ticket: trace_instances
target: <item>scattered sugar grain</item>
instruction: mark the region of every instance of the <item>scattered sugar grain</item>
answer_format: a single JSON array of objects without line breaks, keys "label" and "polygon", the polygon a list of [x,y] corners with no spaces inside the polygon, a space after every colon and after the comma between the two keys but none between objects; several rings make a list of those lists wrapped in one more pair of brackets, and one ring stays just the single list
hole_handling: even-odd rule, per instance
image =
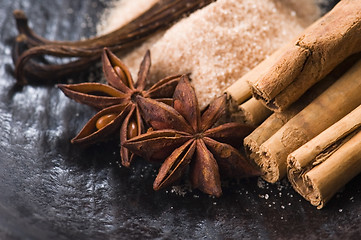
[{"label": "scattered sugar grain", "polygon": [[172,186],[171,193],[175,193],[175,194],[183,197],[189,192],[191,192],[190,186],[186,185],[180,185],[176,186]]},{"label": "scattered sugar grain", "polygon": [[257,180],[257,184],[258,188],[263,189],[264,189],[266,184],[264,180],[263,179],[259,177]]}]

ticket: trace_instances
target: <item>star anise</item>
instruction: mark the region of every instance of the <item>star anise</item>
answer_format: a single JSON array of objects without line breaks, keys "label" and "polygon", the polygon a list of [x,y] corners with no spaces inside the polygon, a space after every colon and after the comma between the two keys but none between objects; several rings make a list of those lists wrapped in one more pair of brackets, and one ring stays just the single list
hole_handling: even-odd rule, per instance
[{"label": "star anise", "polygon": [[[71,140],[71,143],[90,144],[106,140],[111,137],[114,133],[120,129],[120,143],[124,142],[144,132],[144,123],[138,107],[143,104],[136,96],[141,96],[145,98],[153,98],[171,104],[172,100],[171,98],[175,88],[179,81],[180,76],[172,76],[161,80],[147,90],[144,90],[151,63],[150,52],[147,51],[140,66],[136,83],[134,83],[130,72],[124,63],[108,49],[104,49],[102,57],[103,70],[107,81],[109,85],[98,83],[88,83],[72,84],[66,85],[62,84],[58,85],[65,95],[78,102],[86,104],[101,110],[90,119],[76,137]],[[123,166],[129,166],[133,158],[134,154],[127,149],[121,146],[120,153]]]},{"label": "star anise", "polygon": [[192,186],[210,195],[219,196],[222,194],[220,173],[223,176],[240,178],[259,175],[259,171],[254,168],[240,153],[236,148],[240,146],[244,137],[250,133],[254,128],[240,123],[227,123],[211,128],[224,113],[226,105],[226,95],[222,96],[216,99],[201,113],[194,90],[188,80],[188,76],[183,75],[173,95],[174,102],[172,107],[156,101],[138,96],[137,97],[142,112],[147,122],[151,125],[154,130],[125,141],[123,145],[135,153],[147,159],[161,158],[165,159],[153,184],[153,188],[157,190],[171,184],[182,176],[189,165],[190,169],[190,175]]}]

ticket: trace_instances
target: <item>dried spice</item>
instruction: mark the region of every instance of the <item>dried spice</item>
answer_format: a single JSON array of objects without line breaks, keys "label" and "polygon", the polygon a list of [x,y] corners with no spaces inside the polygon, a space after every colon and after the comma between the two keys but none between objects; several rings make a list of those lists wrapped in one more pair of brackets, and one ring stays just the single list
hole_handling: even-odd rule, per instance
[{"label": "dried spice", "polygon": [[238,178],[259,175],[259,171],[254,168],[239,152],[236,148],[242,143],[243,138],[254,129],[250,126],[238,123],[228,123],[211,128],[223,114],[226,106],[226,96],[224,95],[216,99],[201,113],[196,95],[189,81],[187,76],[183,75],[173,95],[173,108],[163,103],[139,96],[135,96],[140,104],[140,108],[147,122],[151,125],[154,130],[138,136],[124,142],[123,145],[135,153],[147,159],[162,158],[166,158],[160,169],[153,186],[155,190],[168,186],[181,177],[189,165],[190,169],[190,175],[192,186],[210,195],[219,196],[222,194],[220,174],[223,176],[234,177]]},{"label": "dried spice", "polygon": [[[18,85],[22,85],[27,84],[27,77],[45,81],[54,80],[55,76],[58,80],[75,72],[79,72],[87,68],[99,59],[103,48],[107,47],[114,52],[128,49],[138,44],[160,29],[167,27],[171,23],[187,14],[205,6],[214,0],[161,0],[156,3],[148,10],[132,21],[116,30],[108,34],[80,41],[51,41],[43,38],[35,34],[33,30],[29,28],[26,15],[20,10],[15,10],[14,15],[19,33],[13,53],[13,57],[16,67],[15,72]],[[41,63],[34,61],[37,57],[47,55],[63,58],[78,58],[65,64]]]},{"label": "dried spice", "polygon": [[[153,98],[170,104],[172,100],[171,98],[175,88],[179,81],[180,76],[172,76],[161,80],[157,83],[147,90],[144,90],[148,74],[151,64],[150,51],[146,53],[140,67],[137,80],[134,84],[131,74],[125,64],[121,62],[119,58],[108,49],[104,49],[102,57],[104,74],[109,85],[98,83],[84,83],[67,85],[59,84],[59,88],[69,97],[78,102],[83,103],[101,110],[92,117],[75,138],[72,139],[72,143],[89,144],[106,140],[112,136],[116,131],[120,131],[120,141],[121,143],[143,133],[145,128],[139,108],[143,104],[137,96],[141,96],[145,98]],[[129,166],[132,160],[134,155],[125,148],[121,147],[120,153],[123,166]]]}]

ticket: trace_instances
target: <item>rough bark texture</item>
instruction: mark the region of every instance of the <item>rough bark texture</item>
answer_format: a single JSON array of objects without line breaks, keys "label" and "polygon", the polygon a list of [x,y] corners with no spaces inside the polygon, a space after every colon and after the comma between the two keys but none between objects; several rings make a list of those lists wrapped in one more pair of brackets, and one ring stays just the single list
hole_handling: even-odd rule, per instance
[{"label": "rough bark texture", "polygon": [[252,86],[252,91],[255,97],[262,100],[269,108],[275,111],[282,111],[298,99],[309,88],[324,77],[341,62],[351,55],[361,51],[361,5],[358,1],[352,0],[343,0],[332,10],[309,27],[294,41],[284,47],[281,52],[279,51],[263,63],[265,71],[259,72],[255,72],[256,78],[248,80]]},{"label": "rough bark texture", "polygon": [[359,173],[361,172],[361,114],[361,105],[354,110],[339,121],[299,148],[288,156],[288,177],[294,188],[298,192],[306,199],[319,208],[322,208],[331,198],[335,194],[349,181]]},{"label": "rough bark texture", "polygon": [[361,104],[361,78],[359,77],[361,73],[361,60],[324,92],[290,120],[271,137],[261,145],[260,149],[261,153],[261,166],[265,171],[264,179],[270,182],[275,182],[284,177],[286,173],[286,164],[287,156],[293,151],[320,133],[346,115],[356,107]]}]

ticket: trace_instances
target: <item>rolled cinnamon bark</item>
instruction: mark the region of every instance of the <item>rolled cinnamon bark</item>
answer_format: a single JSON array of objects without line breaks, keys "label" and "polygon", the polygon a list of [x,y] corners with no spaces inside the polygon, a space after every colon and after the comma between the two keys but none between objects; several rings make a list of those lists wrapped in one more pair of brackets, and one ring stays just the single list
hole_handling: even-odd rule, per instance
[{"label": "rolled cinnamon bark", "polygon": [[[260,146],[271,137],[284,125],[292,118],[335,82],[350,67],[350,64],[354,62],[354,59],[348,59],[351,61],[348,61],[338,67],[329,75],[310,89],[296,102],[284,111],[279,113],[274,113],[269,117],[260,125],[249,135],[244,139],[244,144],[245,150],[249,158],[254,161],[257,165],[261,166],[264,165],[260,156]],[[255,114],[253,109],[250,110],[246,108],[242,109],[242,105],[244,107],[249,100],[240,106],[240,111],[244,118],[243,120],[247,121],[244,111],[248,111],[250,116],[256,115]],[[255,104],[248,104],[254,108],[258,106]],[[263,169],[265,172],[265,168],[260,168]],[[259,105],[259,101],[255,100],[257,101]]]},{"label": "rolled cinnamon bark", "polygon": [[331,86],[307,106],[284,125],[274,134],[260,146],[260,156],[259,165],[265,174],[262,176],[266,181],[274,183],[286,175],[287,155],[311,139],[336,122],[355,108],[361,104],[361,61],[358,61],[352,68]]},{"label": "rolled cinnamon bark", "polygon": [[228,88],[225,90],[225,94],[226,92],[228,96],[229,94],[235,102],[239,104],[240,104],[246,101],[251,97],[252,97],[251,90],[249,83],[245,80],[249,72],[247,73]]},{"label": "rolled cinnamon bark", "polygon": [[[274,113],[269,117],[249,135],[244,139],[244,145],[247,156],[259,166],[264,166],[263,160],[260,154],[260,146],[271,137],[286,123],[294,116],[298,113],[301,108],[301,105],[297,105],[297,107],[291,107],[281,113]],[[265,175],[265,171],[264,167],[260,167]]]},{"label": "rolled cinnamon bark", "polygon": [[328,13],[309,27],[294,41],[288,44],[264,61],[258,66],[247,74],[248,80],[251,85],[253,94],[256,99],[260,99],[266,106],[275,111],[281,111],[285,109],[294,102],[313,85],[324,77],[335,67],[350,55],[361,51],[361,5],[359,1],[351,0],[342,0]]},{"label": "rolled cinnamon bark", "polygon": [[261,123],[269,116],[272,114],[272,111],[267,108],[259,101],[254,98],[250,98],[250,99],[243,103],[243,104],[239,105],[239,110],[243,118],[242,117],[243,122],[250,125],[257,126]]},{"label": "rolled cinnamon bark", "polygon": [[288,164],[288,177],[295,190],[319,209],[323,207],[327,201],[349,181],[359,173],[361,172],[361,105],[343,118],[324,131],[289,155],[287,160]]},{"label": "rolled cinnamon bark", "polygon": [[[249,82],[255,82],[259,77],[259,75],[266,74],[270,71],[268,62],[274,62],[289,46],[284,46],[275,51],[275,53],[268,57],[266,61],[263,61],[250,71],[245,74],[238,80],[227,88],[224,92],[231,98],[233,103],[239,104],[240,120],[252,125],[258,125],[268,117],[272,112],[268,110],[266,106],[258,100],[252,97],[251,88]],[[287,113],[284,115],[288,115]]]}]

